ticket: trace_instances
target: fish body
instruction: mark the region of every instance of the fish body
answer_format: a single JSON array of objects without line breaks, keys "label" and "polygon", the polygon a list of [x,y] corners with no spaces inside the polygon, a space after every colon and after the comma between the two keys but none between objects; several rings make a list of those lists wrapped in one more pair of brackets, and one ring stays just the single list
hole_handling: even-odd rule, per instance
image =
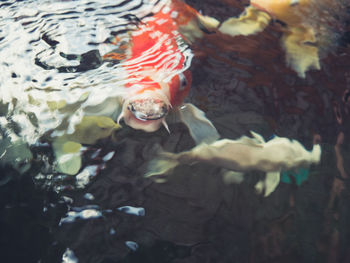
[{"label": "fish body", "polygon": [[[200,37],[203,33],[201,27],[213,27],[217,26],[218,22],[208,18],[209,22],[195,10],[183,2],[178,0],[169,1],[155,14],[140,21],[137,30],[131,31],[128,46],[125,51],[125,58],[121,62],[123,68],[127,74],[127,83],[124,87],[124,92],[121,99],[122,109],[118,118],[118,122],[122,119],[129,126],[135,129],[140,129],[148,132],[152,132],[159,129],[162,124],[168,129],[165,120],[166,116],[169,111],[178,109],[182,104],[190,89],[192,81],[191,73],[188,69],[191,61],[192,55],[186,43],[191,43],[195,37]],[[102,57],[106,60],[118,59],[120,55],[113,52],[107,54]]]},{"label": "fish body", "polygon": [[[176,4],[171,2],[154,15],[140,22],[138,29],[130,33],[129,47],[126,51],[127,57],[122,63],[123,67],[127,73],[128,81],[124,88],[126,91],[122,99],[123,107],[118,120],[124,119],[124,122],[135,129],[141,129],[150,132],[157,130],[165,122],[164,119],[170,108],[180,106],[190,90],[192,80],[191,73],[188,69],[189,63],[186,63],[186,58],[184,52],[186,49],[185,44],[178,29],[180,25],[185,23],[196,15],[196,11],[187,12],[187,19],[175,19],[180,16],[178,9],[186,4],[179,2]],[[104,59],[113,58],[114,54],[110,53],[104,56]],[[193,56],[187,52],[189,59]]]},{"label": "fish body", "polygon": [[261,192],[265,187],[265,197],[274,191],[280,180],[280,172],[319,163],[321,155],[321,149],[320,145],[314,145],[311,151],[306,150],[302,144],[295,140],[291,140],[287,138],[283,138],[276,136],[272,139],[266,142],[261,135],[251,131],[253,138],[243,136],[236,140],[224,139],[216,141],[210,144],[203,143],[188,151],[175,154],[165,152],[161,153],[159,157],[151,161],[145,177],[164,175],[180,164],[185,164],[190,165],[196,163],[205,163],[232,171],[237,172],[261,171],[266,173],[265,181],[261,181],[256,184],[256,191]]},{"label": "fish body", "polygon": [[[124,86],[115,87],[120,90],[120,96],[108,98],[101,104],[85,108],[83,120],[74,127],[74,132],[53,138],[52,143],[57,162],[57,171],[67,174],[77,174],[81,167],[81,160],[80,151],[82,144],[95,144],[98,140],[109,136],[120,127],[119,123],[121,119],[130,127],[148,132],[157,131],[162,124],[169,131],[165,118],[170,110],[178,111],[180,119],[189,128],[189,132],[197,143],[204,141],[211,142],[219,138],[217,131],[210,121],[205,117],[203,112],[192,105],[188,105],[180,110],[181,106],[190,89],[192,81],[191,73],[188,69],[190,65],[192,54],[186,43],[191,43],[196,37],[201,37],[203,33],[202,28],[217,27],[218,21],[203,16],[180,0],[165,1],[164,5],[153,16],[144,18],[139,22],[136,30],[128,32],[129,42],[121,44],[118,35],[110,43],[119,48],[104,55],[100,61],[119,62],[126,73],[127,79]],[[59,106],[55,104],[51,107]]]},{"label": "fish body", "polygon": [[179,160],[184,163],[205,162],[232,170],[245,172],[243,171],[259,170],[265,172],[269,172],[287,170],[309,164],[310,163],[316,163],[320,161],[320,146],[315,144],[313,151],[309,152],[297,141],[284,138],[277,137],[267,142],[261,143],[252,142],[251,138],[244,137],[236,141],[225,139],[217,141],[209,145],[207,144],[203,144],[196,147],[185,155],[179,156]]}]

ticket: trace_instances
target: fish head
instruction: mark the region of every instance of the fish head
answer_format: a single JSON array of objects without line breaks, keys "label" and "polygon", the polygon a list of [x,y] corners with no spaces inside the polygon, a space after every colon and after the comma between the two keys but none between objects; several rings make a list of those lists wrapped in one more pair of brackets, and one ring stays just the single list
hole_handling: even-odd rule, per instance
[{"label": "fish head", "polygon": [[158,130],[162,124],[167,128],[165,121],[165,119],[171,107],[170,103],[167,97],[160,93],[152,91],[147,91],[141,94],[137,94],[131,97],[124,101],[123,105],[123,109],[121,114],[118,119],[119,122],[123,118],[125,123],[132,128],[137,129],[143,130],[147,132],[152,132]]}]

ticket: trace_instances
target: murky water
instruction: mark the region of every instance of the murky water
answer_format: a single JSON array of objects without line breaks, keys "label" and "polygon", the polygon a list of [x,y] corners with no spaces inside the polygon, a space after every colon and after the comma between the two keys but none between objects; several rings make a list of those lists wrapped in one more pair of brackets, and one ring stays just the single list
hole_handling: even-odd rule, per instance
[{"label": "murky water", "polygon": [[[124,87],[138,78],[129,78],[146,62],[138,57],[133,60],[105,60],[104,55],[113,51],[123,55],[133,33],[143,28],[169,1],[43,1],[4,1],[0,3],[0,164],[0,238],[2,262],[227,262],[350,262],[349,203],[350,125],[350,65],[349,24],[344,1],[336,2],[344,6],[342,13],[337,9],[321,19],[314,17],[313,25],[326,21],[327,27],[319,29],[332,40],[322,51],[320,70],[309,70],[302,79],[285,63],[285,50],[279,45],[283,31],[277,21],[257,35],[232,37],[216,32],[205,32],[202,37],[188,44],[174,32],[179,51],[162,54],[159,65],[166,65],[160,77],[165,80],[184,73],[188,68],[192,73],[192,87],[185,101],[203,110],[222,138],[236,139],[254,130],[268,140],[278,136],[297,140],[309,150],[315,141],[320,141],[322,154],[320,163],[306,168],[283,171],[277,187],[267,198],[255,191],[255,186],[266,174],[261,171],[252,171],[228,177],[226,170],[208,163],[180,165],[167,175],[165,184],[144,176],[158,149],[178,153],[196,146],[187,127],[170,114],[168,120],[170,135],[164,127],[152,132],[133,129],[121,121],[122,128],[115,126],[122,106],[118,98],[127,94]],[[194,1],[185,1],[200,12],[223,21],[242,12],[246,5],[240,1]],[[61,143],[69,140],[69,154],[60,156]],[[69,167],[61,165],[61,158],[69,158]],[[108,119],[87,119],[86,116],[107,116]],[[151,46],[147,59],[156,54]]]}]

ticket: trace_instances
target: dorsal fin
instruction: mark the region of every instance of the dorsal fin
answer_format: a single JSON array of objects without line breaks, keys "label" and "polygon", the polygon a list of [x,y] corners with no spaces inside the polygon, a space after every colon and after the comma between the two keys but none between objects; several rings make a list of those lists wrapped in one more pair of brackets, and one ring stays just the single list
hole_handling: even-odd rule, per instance
[{"label": "dorsal fin", "polygon": [[263,144],[265,143],[265,139],[259,134],[252,131],[250,131],[250,132],[253,137],[259,144]]}]

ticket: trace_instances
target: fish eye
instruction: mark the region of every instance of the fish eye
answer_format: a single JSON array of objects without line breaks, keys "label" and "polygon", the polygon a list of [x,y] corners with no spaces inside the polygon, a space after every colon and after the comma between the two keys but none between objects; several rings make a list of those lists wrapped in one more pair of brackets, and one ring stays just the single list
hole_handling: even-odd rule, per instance
[{"label": "fish eye", "polygon": [[188,83],[186,77],[183,73],[181,73],[177,76],[179,76],[180,82],[180,90],[184,90],[186,87]]}]

